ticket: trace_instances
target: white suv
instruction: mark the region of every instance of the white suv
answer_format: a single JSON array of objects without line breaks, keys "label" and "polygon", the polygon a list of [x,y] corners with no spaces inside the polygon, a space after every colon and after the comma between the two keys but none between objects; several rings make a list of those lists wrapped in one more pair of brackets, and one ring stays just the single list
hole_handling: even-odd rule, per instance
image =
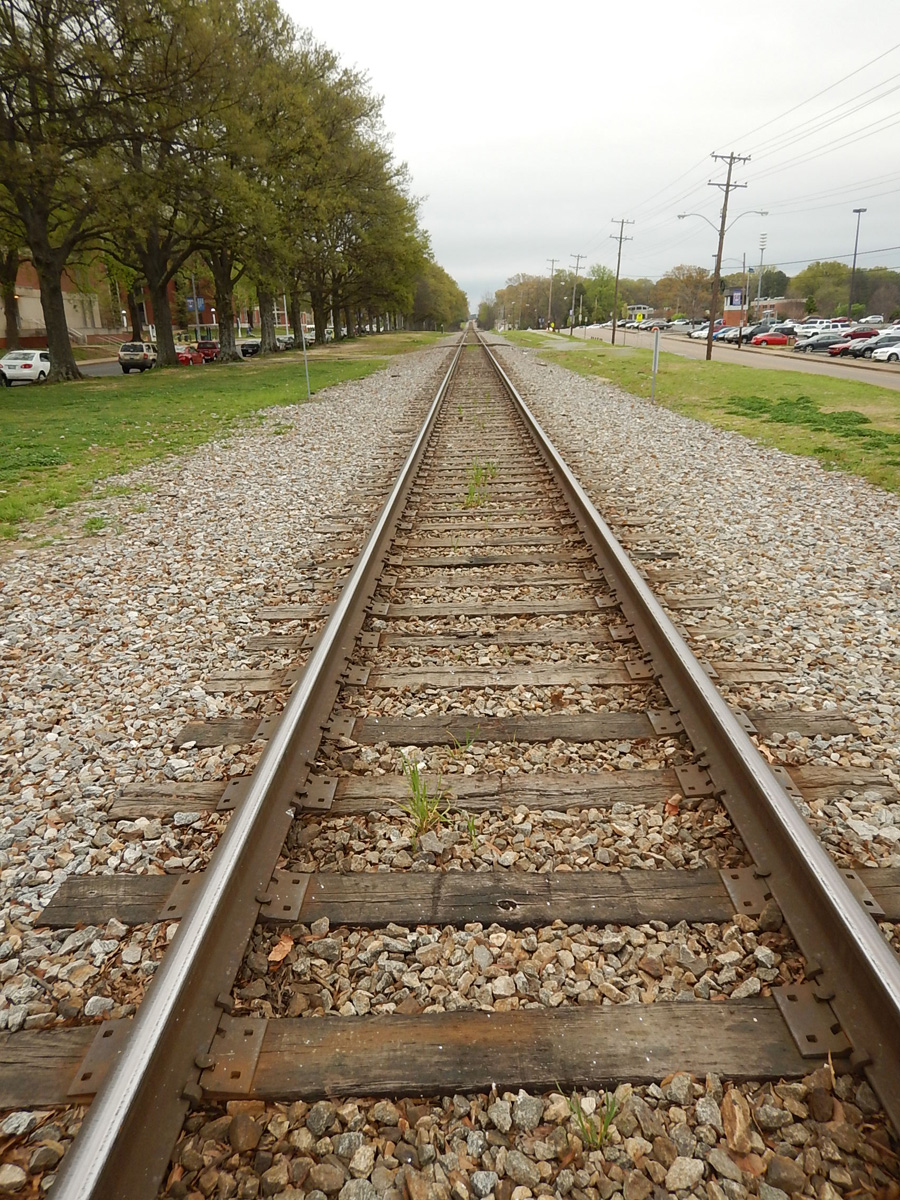
[{"label": "white suv", "polygon": [[121,345],[118,354],[118,361],[124,373],[128,373],[133,369],[144,371],[153,368],[157,360],[157,348],[153,343],[131,342]]}]

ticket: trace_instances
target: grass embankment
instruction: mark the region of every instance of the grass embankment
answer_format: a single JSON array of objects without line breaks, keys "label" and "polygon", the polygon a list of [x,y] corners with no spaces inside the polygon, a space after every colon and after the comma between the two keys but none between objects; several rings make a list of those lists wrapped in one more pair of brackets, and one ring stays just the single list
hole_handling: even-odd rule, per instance
[{"label": "grass embankment", "polygon": [[[236,363],[151,371],[140,375],[97,377],[61,385],[24,385],[0,389],[0,536],[14,538],[22,524],[85,497],[98,481],[165,456],[182,453],[208,441],[222,437],[241,423],[251,422],[260,409],[306,401],[306,380],[300,351]],[[381,368],[391,356],[433,344],[442,335],[423,333],[397,333],[329,346],[310,353],[309,373],[313,393],[338,382],[361,378]],[[120,494],[129,489],[116,484],[110,491]]]},{"label": "grass embankment", "polygon": [[[889,491],[900,491],[900,392],[870,384],[804,373],[692,360],[661,352],[656,394],[657,403],[678,412],[746,435],[765,445],[817,459],[824,467],[852,472]],[[642,348],[613,346],[595,340],[584,343],[542,334],[513,332],[507,335],[515,344],[539,348],[542,357],[583,375],[604,378],[636,396],[650,397],[652,351]]]}]

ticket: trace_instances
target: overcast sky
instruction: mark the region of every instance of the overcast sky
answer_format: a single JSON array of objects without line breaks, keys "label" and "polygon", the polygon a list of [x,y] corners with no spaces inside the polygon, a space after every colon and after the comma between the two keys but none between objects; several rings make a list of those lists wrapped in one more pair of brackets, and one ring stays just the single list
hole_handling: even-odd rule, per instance
[{"label": "overcast sky", "polygon": [[281,0],[295,21],[368,75],[373,90],[384,97],[384,118],[398,158],[407,161],[436,258],[467,293],[471,308],[515,273],[546,273],[551,256],[567,267],[575,254],[615,267],[614,217],[633,219],[623,251],[622,275],[657,277],[679,262],[713,267],[717,233],[695,215],[678,221],[678,212],[700,212],[716,225],[723,195],[707,181],[725,179],[726,164],[712,161],[711,151],[753,156],[733,176],[748,187],[730,193],[729,218],[752,209],[726,236],[723,271],[738,270],[743,253],[758,265],[762,232],[769,236],[764,260],[794,275],[810,259],[852,256],[858,207],[862,207],[858,265],[900,265],[900,0],[870,0],[859,10],[845,0],[816,0],[811,5],[701,5],[694,1],[570,4],[522,2],[501,7],[345,0],[318,6]]}]

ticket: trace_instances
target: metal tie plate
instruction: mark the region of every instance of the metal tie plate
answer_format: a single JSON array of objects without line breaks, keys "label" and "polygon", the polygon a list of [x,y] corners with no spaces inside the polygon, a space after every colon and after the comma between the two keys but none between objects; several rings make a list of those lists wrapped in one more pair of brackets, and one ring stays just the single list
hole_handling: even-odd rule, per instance
[{"label": "metal tie plate", "polygon": [[216,811],[233,811],[243,800],[250,786],[251,776],[247,775],[232,779],[227,785],[216,807]]},{"label": "metal tie plate", "polygon": [[104,1080],[110,1069],[123,1050],[132,1025],[131,1017],[103,1021],[77,1070],[67,1091],[69,1097],[81,1097],[95,1094]]},{"label": "metal tie plate", "polygon": [[345,737],[352,740],[356,719],[352,714],[336,711],[328,724],[325,728],[325,732],[329,738],[336,740],[342,737]]},{"label": "metal tie plate", "polygon": [[246,1096],[251,1092],[255,1073],[268,1023],[266,1019],[248,1018],[234,1018],[223,1015],[210,1047],[210,1055],[214,1060],[214,1065],[201,1073],[199,1084],[208,1094]]},{"label": "metal tie plate", "polygon": [[772,994],[802,1057],[807,1058],[823,1058],[829,1055],[840,1056],[848,1054],[852,1048],[850,1043],[829,1003],[818,996],[816,984],[800,983],[781,988],[773,988]]},{"label": "metal tie plate", "polygon": [[675,767],[675,772],[685,797],[706,797],[715,795],[715,789],[711,777],[706,769],[696,764],[690,764]]},{"label": "metal tie plate", "polygon": [[257,898],[262,908],[260,915],[263,920],[269,922],[296,922],[299,918],[311,877],[308,873],[276,870],[266,891]]},{"label": "metal tie plate", "polygon": [[636,641],[636,635],[633,627],[626,623],[619,623],[608,626],[611,639],[616,642]]},{"label": "metal tie plate", "polygon": [[878,920],[885,917],[885,911],[869,890],[859,875],[854,870],[841,870],[840,872],[854,896],[860,904],[874,919]]},{"label": "metal tie plate", "polygon": [[180,919],[184,916],[193,898],[194,893],[204,875],[200,872],[178,876],[170,894],[160,907],[156,919],[160,921]]},{"label": "metal tie plate", "polygon": [[370,615],[374,616],[383,617],[388,614],[389,606],[387,602],[373,601],[369,604],[368,608]]},{"label": "metal tie plate", "polygon": [[368,681],[370,673],[370,668],[363,666],[353,666],[348,669],[346,673],[345,680],[346,685],[351,686],[365,686]]},{"label": "metal tie plate", "polygon": [[761,915],[766,905],[773,897],[766,878],[759,875],[755,868],[745,867],[720,870],[720,876],[731,900],[736,914],[748,916],[755,919]]},{"label": "metal tie plate", "polygon": [[655,676],[653,665],[649,662],[642,660],[630,660],[625,662],[625,666],[630,679],[634,682],[648,682],[653,680]]},{"label": "metal tie plate", "polygon": [[358,638],[358,643],[361,648],[370,649],[378,649],[380,641],[380,633],[376,632],[362,632]]},{"label": "metal tie plate", "polygon": [[665,736],[676,735],[684,732],[683,726],[677,713],[669,708],[660,710],[647,710],[647,716],[654,731],[657,736]]},{"label": "metal tie plate", "polygon": [[316,775],[309,775],[305,785],[297,794],[300,800],[300,808],[305,810],[326,811],[331,809],[335,794],[338,781],[336,777],[331,777]]}]

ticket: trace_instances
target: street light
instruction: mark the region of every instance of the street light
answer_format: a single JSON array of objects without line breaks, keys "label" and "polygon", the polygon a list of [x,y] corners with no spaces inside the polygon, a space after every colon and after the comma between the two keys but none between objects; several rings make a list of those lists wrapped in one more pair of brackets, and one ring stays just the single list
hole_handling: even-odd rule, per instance
[{"label": "street light", "polygon": [[[726,226],[726,232],[743,216],[753,214],[767,216],[768,210],[747,210],[739,214]],[[718,234],[718,227],[703,214],[691,212],[692,213],[682,213],[678,214],[678,219],[680,220],[690,216],[695,216],[707,222]]]},{"label": "street light", "polygon": [[[717,231],[718,235],[718,241],[712,285],[710,305],[710,314],[707,338],[706,358],[708,362],[712,357],[712,349],[720,275],[721,264],[725,233],[741,217],[754,213],[758,215],[767,215],[766,210],[748,210],[736,216],[729,224],[725,225],[727,210],[728,184],[725,184],[725,200],[721,212],[721,223]],[[704,220],[715,230],[716,226],[703,214],[695,213],[678,214],[678,219],[684,219],[689,216],[697,216]],[[729,164],[729,184],[731,176],[731,168]]]},{"label": "street light", "polygon": [[848,317],[852,322],[852,304],[854,281],[856,266],[859,233],[861,217],[862,213],[866,212],[867,208],[857,208],[852,211],[857,215],[857,225],[851,273],[848,306]]}]

